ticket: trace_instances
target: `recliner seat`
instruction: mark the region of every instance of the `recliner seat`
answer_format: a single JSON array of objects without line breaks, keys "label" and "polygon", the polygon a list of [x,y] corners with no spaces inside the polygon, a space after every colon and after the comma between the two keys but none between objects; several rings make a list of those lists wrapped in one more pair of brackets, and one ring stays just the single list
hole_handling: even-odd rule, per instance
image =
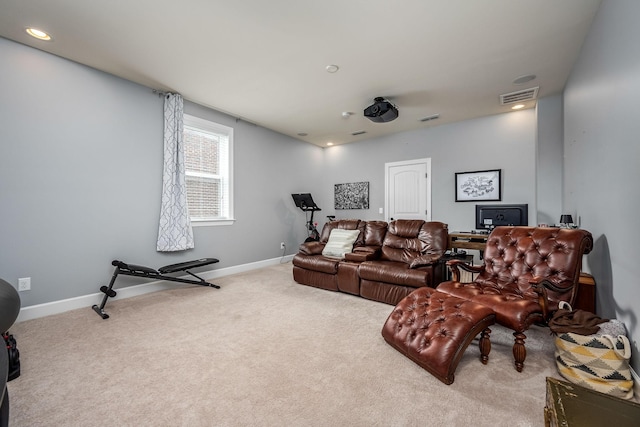
[{"label": "recliner seat", "polygon": [[[560,301],[566,301],[573,305],[575,301],[583,254],[589,253],[593,246],[592,234],[585,230],[572,229],[526,227],[496,227],[488,237],[482,266],[468,266],[457,260],[448,263],[452,268],[454,280],[439,284],[437,290],[463,299],[479,303],[492,309],[496,314],[496,322],[513,330],[515,339],[513,350],[516,369],[521,372],[526,356],[524,341],[526,337],[524,333],[532,324],[546,322],[551,312],[557,310]],[[459,283],[459,268],[479,274],[472,283]]]}]

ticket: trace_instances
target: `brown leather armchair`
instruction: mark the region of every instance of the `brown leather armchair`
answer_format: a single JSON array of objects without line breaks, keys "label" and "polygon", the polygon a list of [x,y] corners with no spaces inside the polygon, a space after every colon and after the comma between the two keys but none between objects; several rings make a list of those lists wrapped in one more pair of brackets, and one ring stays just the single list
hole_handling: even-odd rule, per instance
[{"label": "brown leather armchair", "polygon": [[[522,227],[496,227],[488,237],[483,259],[484,263],[480,266],[469,266],[458,260],[448,261],[452,269],[453,280],[441,283],[437,288],[441,292],[488,306],[495,311],[497,323],[514,330],[515,342],[513,348],[516,370],[522,371],[526,354],[524,342],[526,338],[524,333],[533,323],[545,323],[553,311],[557,310],[560,300],[574,304],[582,261],[582,255],[590,252],[593,246],[593,237],[588,231],[577,229]],[[458,268],[478,274],[472,283],[459,283],[460,272]]]}]

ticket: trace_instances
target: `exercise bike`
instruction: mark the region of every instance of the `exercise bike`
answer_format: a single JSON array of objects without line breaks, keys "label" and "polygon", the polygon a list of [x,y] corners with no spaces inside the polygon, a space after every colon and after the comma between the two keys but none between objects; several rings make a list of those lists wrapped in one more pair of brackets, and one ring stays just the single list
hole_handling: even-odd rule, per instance
[{"label": "exercise bike", "polygon": [[307,220],[306,225],[308,236],[305,242],[315,241],[319,241],[320,234],[317,230],[317,223],[314,223],[313,219],[315,211],[322,211],[314,202],[310,193],[299,193],[297,194],[292,194],[295,205],[308,215],[310,211],[310,218]]}]

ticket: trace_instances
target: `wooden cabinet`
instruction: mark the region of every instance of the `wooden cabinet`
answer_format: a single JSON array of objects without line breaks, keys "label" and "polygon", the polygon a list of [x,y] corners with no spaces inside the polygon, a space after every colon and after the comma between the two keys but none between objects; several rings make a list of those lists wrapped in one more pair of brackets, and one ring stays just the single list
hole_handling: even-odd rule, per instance
[{"label": "wooden cabinet", "polygon": [[546,381],[546,405],[544,409],[545,427],[553,427],[557,426],[570,427],[597,426],[637,427],[640,419],[640,404],[588,389],[575,384],[548,377]]}]

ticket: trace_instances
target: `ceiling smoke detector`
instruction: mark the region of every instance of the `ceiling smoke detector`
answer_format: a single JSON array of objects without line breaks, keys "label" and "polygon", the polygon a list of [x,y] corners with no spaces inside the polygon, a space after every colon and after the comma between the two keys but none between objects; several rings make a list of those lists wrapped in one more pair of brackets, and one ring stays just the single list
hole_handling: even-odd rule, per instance
[{"label": "ceiling smoke detector", "polygon": [[536,79],[536,75],[532,74],[530,74],[526,75],[520,76],[515,79],[514,78],[513,84],[518,85],[524,84]]}]

